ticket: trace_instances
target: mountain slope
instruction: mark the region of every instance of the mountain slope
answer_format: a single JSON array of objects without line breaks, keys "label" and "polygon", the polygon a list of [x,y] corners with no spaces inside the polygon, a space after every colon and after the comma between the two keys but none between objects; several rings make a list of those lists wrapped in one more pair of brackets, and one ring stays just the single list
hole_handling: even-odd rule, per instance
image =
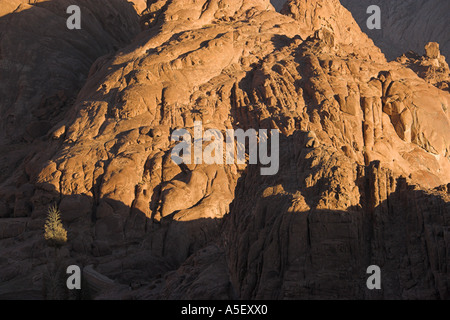
[{"label": "mountain slope", "polygon": [[[448,241],[450,162],[449,93],[434,87],[397,62],[388,63],[381,52],[360,29],[347,10],[337,1],[291,0],[280,14],[265,0],[192,1],[184,0],[154,1],[146,17],[148,29],[114,55],[97,59],[85,84],[62,121],[43,140],[45,151],[37,151],[24,160],[22,180],[4,181],[0,190],[4,211],[0,220],[2,257],[0,294],[15,294],[15,281],[31,282],[44,272],[46,264],[45,248],[41,233],[48,205],[58,202],[70,241],[64,251],[66,262],[95,266],[96,271],[116,281],[116,287],[100,293],[104,297],[161,298],[448,298]],[[259,165],[175,164],[169,156],[175,145],[170,133],[182,127],[193,133],[195,121],[202,121],[203,129],[278,129],[280,133],[280,169],[274,176],[261,176]],[[380,265],[387,283],[382,292],[368,292],[365,286],[365,269],[372,264]]]},{"label": "mountain slope", "polygon": [[[429,42],[437,42],[441,44],[442,53],[446,56],[450,55],[450,37],[447,31],[449,21],[447,13],[450,9],[448,0],[410,0],[406,1],[402,0],[341,0],[342,5],[350,11],[362,30],[370,36],[378,47],[385,53],[389,60],[393,60],[409,50],[412,50],[421,55],[424,53],[423,48]],[[369,30],[366,25],[367,20],[370,16],[367,12],[367,8],[372,5],[376,5],[380,7],[381,11],[381,22],[382,26],[381,30]],[[287,0],[271,0],[277,11],[281,11]]]}]

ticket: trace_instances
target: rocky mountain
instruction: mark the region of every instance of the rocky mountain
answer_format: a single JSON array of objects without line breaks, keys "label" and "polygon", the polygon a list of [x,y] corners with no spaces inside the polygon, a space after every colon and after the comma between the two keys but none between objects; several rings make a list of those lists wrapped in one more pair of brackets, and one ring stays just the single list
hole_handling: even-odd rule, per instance
[{"label": "rocky mountain", "polygon": [[[11,81],[0,80],[0,88],[7,98],[0,101],[4,153],[0,191],[0,297],[40,298],[52,252],[43,239],[43,227],[49,205],[58,204],[69,241],[59,252],[60,263],[80,265],[93,298],[174,299],[332,299],[374,299],[449,299],[450,144],[450,94],[443,83],[447,78],[430,78],[411,67],[423,60],[422,67],[437,60],[440,68],[448,67],[436,44],[429,44],[425,58],[413,57],[390,63],[338,0],[290,0],[278,13],[268,0],[153,0],[143,12],[143,3],[80,1],[89,19],[81,31],[65,30],[65,1],[52,1],[6,6],[0,19],[1,73],[10,76]],[[197,120],[202,122],[202,130],[271,129],[279,130],[279,169],[275,175],[262,175],[258,164],[175,163],[170,156],[177,143],[171,139],[173,131],[183,129],[195,135]],[[382,271],[383,290],[367,290],[367,266],[378,265]],[[14,35],[32,16],[37,34],[26,42]],[[36,135],[27,126],[42,119]],[[43,19],[54,21],[55,26],[44,25]]]},{"label": "rocky mountain", "polygon": [[[450,9],[450,3],[444,0],[342,0],[341,4],[350,11],[361,28],[387,56],[389,60],[394,60],[410,49],[420,55],[424,55],[424,46],[429,42],[438,42],[441,46],[442,53],[446,56],[450,56],[450,34],[447,32],[449,20],[447,13]],[[381,30],[375,29],[371,30],[367,28],[366,23],[371,14],[367,14],[367,8],[372,5],[377,5],[381,10]],[[271,0],[272,3],[277,11],[281,11],[287,0]]]},{"label": "rocky mountain", "polygon": [[[113,52],[129,43],[140,31],[139,22],[136,12],[131,4],[120,0],[106,1],[35,1],[30,5],[28,0],[1,0],[0,5],[0,70],[2,77],[0,88],[0,123],[1,161],[0,180],[6,180],[17,164],[21,162],[31,148],[42,148],[42,146],[32,146],[55,125],[64,118],[67,110],[74,102],[79,91],[85,82],[91,67],[97,58]],[[79,5],[85,14],[81,30],[72,31],[66,28],[67,7],[74,4]]]},{"label": "rocky mountain", "polygon": [[410,50],[395,60],[411,69],[422,78],[426,80],[429,83],[440,89],[450,91],[450,69],[444,56],[440,54],[439,44],[435,42],[430,42],[425,47],[426,53],[421,56]]}]

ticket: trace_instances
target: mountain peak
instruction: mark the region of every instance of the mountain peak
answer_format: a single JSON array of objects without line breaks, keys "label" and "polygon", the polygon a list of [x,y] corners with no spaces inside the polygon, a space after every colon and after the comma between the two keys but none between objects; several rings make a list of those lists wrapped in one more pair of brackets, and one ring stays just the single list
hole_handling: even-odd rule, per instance
[{"label": "mountain peak", "polygon": [[[279,14],[267,0],[178,0],[149,2],[141,16],[142,31],[137,35],[138,17],[132,4],[121,0],[81,1],[95,14],[85,16],[83,31],[68,34],[56,0],[43,2],[46,8],[34,6],[0,19],[0,65],[8,80],[0,79],[2,124],[15,134],[3,146],[0,194],[0,246],[2,281],[0,295],[40,294],[46,285],[49,262],[42,231],[48,208],[57,203],[68,239],[61,256],[64,262],[84,266],[87,284],[97,297],[173,299],[277,299],[448,298],[446,250],[448,246],[448,184],[450,180],[450,94],[418,76],[405,62],[389,62],[337,0],[290,0]],[[367,293],[366,281],[360,281],[370,262],[382,265],[385,291]],[[434,43],[422,60],[425,66],[446,66]],[[48,19],[55,23],[52,41],[48,40]],[[26,289],[17,287],[17,283],[27,283]],[[42,39],[47,39],[49,46],[41,46]],[[17,124],[27,128],[26,135]]]}]

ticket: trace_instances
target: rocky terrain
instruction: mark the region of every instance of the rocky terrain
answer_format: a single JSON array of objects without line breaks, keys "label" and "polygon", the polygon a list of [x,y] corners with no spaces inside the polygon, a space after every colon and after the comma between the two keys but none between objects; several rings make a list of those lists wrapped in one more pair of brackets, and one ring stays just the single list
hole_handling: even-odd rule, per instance
[{"label": "rocky terrain", "polygon": [[441,53],[439,48],[439,44],[435,42],[430,42],[425,47],[426,52],[422,57],[413,51],[409,51],[398,58],[397,61],[411,69],[422,78],[426,80],[429,83],[440,89],[450,91],[450,70],[445,58]]},{"label": "rocky terrain", "polygon": [[[447,13],[450,9],[450,2],[442,0],[342,0],[341,4],[350,11],[361,28],[375,43],[386,55],[389,60],[394,60],[410,49],[420,55],[424,55],[424,46],[429,42],[438,42],[441,46],[442,53],[446,56],[450,56],[450,34],[447,32],[449,19]],[[368,29],[366,25],[367,19],[371,16],[367,12],[367,8],[372,5],[377,5],[381,10],[381,30],[376,29],[372,30]],[[272,3],[277,11],[281,10],[286,2],[286,0],[271,0]]]},{"label": "rocky terrain", "polygon": [[[43,227],[49,205],[58,204],[69,239],[58,255],[63,263],[81,265],[92,298],[167,299],[414,299],[448,299],[450,290],[449,264],[450,232],[450,94],[448,90],[448,66],[436,43],[428,45],[424,57],[407,55],[390,63],[338,0],[289,0],[278,13],[268,0],[156,0],[147,5],[140,1],[79,1],[83,14],[82,30],[72,31],[65,29],[67,1],[0,1],[0,99],[2,152],[0,195],[0,298],[40,298],[52,252],[43,239]],[[175,164],[169,155],[176,144],[170,137],[174,129],[194,130],[194,121],[201,121],[205,129],[278,129],[280,133],[280,168],[276,175],[261,176],[259,165]],[[374,263],[382,269],[382,290],[368,290],[366,268]]]}]

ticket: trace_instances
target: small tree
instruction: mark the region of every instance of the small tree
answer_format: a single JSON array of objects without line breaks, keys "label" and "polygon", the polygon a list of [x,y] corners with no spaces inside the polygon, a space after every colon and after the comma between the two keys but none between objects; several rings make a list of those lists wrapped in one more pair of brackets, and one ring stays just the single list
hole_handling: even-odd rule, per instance
[{"label": "small tree", "polygon": [[48,209],[48,214],[47,219],[45,225],[45,230],[44,237],[50,247],[51,246],[57,248],[59,248],[67,242],[67,231],[65,230],[61,220],[60,214],[61,214],[59,210],[55,204]]},{"label": "small tree", "polygon": [[67,232],[64,227],[61,220],[61,213],[55,204],[48,209],[48,213],[44,228],[44,237],[47,242],[48,246],[54,248],[54,260],[53,265],[48,265],[47,272],[44,276],[43,291],[45,299],[57,300],[66,298],[66,291],[64,277],[63,262],[58,259],[58,249],[67,242]]}]

